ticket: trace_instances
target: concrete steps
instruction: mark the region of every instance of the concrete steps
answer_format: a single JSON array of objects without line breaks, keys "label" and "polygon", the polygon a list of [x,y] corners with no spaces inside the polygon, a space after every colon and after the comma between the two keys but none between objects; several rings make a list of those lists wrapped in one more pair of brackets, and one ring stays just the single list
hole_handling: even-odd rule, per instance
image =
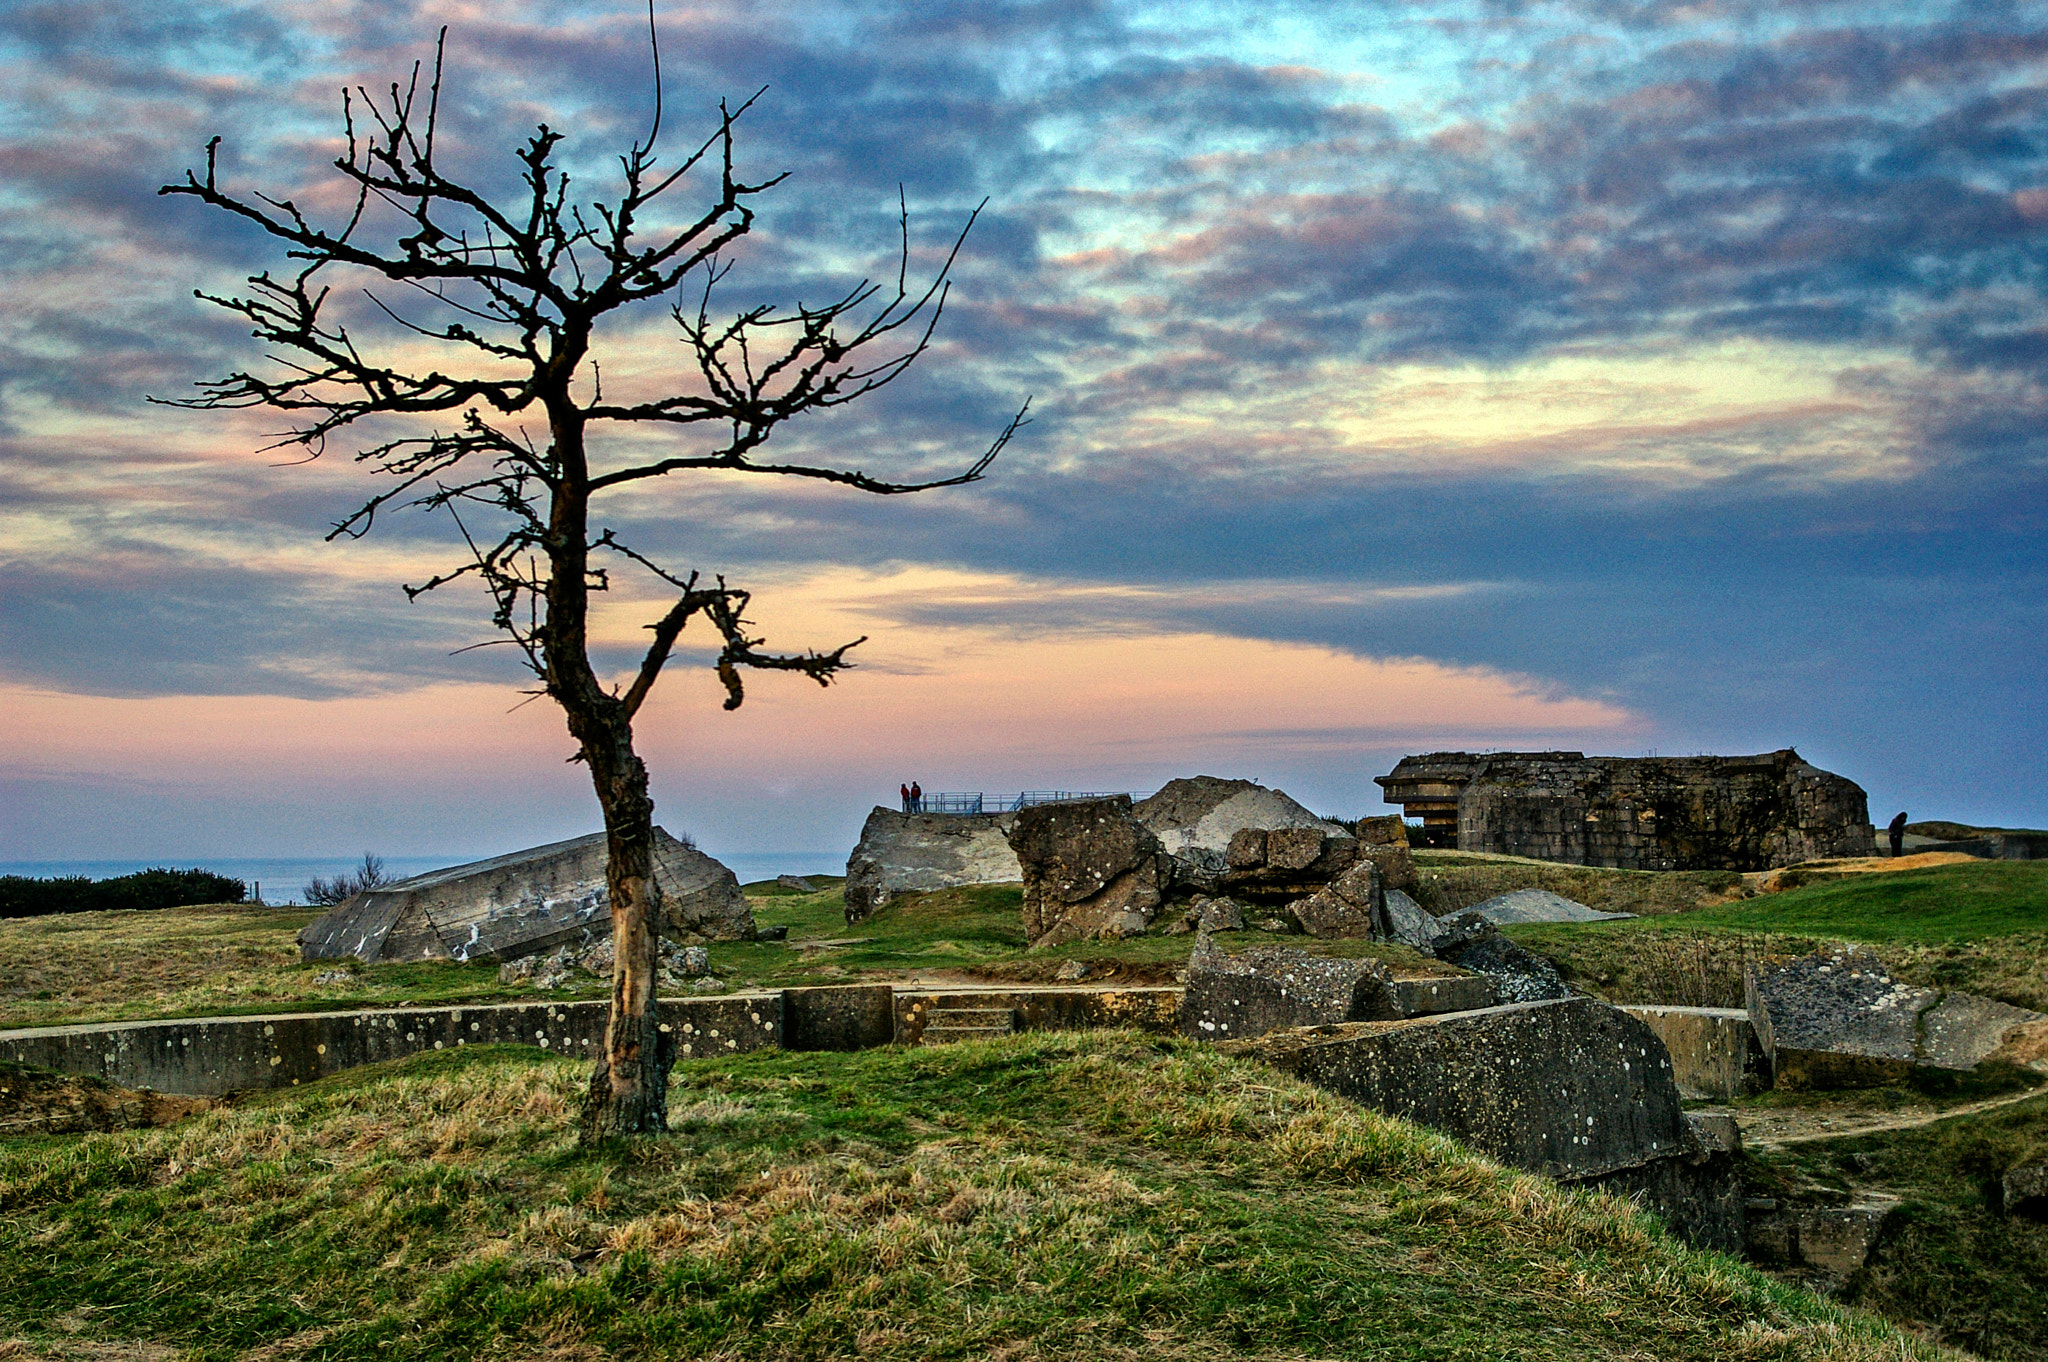
[{"label": "concrete steps", "polygon": [[1015,1031],[1015,1014],[1013,1009],[1005,1007],[934,1007],[929,1010],[920,1039],[921,1044],[940,1044],[1010,1035]]}]

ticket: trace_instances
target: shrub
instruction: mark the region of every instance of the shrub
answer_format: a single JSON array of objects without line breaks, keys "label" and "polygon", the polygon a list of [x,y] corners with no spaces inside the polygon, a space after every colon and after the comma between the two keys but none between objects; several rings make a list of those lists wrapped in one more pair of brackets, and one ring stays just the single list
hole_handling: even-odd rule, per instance
[{"label": "shrub", "polygon": [[0,919],[86,911],[157,909],[196,904],[246,901],[248,891],[243,881],[197,869],[148,868],[138,873],[96,881],[83,876],[42,879],[22,876],[0,876]]},{"label": "shrub", "polygon": [[385,870],[381,858],[366,852],[361,867],[352,873],[344,873],[329,881],[315,876],[308,884],[305,895],[308,905],[335,906],[345,902],[359,893],[394,882]]}]

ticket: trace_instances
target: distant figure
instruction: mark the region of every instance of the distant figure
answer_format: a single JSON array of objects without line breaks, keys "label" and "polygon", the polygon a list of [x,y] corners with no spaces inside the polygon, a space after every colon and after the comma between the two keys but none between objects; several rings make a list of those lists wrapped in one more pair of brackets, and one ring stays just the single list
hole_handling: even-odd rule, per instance
[{"label": "distant figure", "polygon": [[912,796],[910,787],[905,784],[900,786],[901,804],[902,811],[906,813],[912,812]]},{"label": "distant figure", "polygon": [[922,794],[920,784],[913,781],[909,790],[912,812],[922,812]]},{"label": "distant figure", "polygon": [[1896,858],[1902,856],[1903,837],[1908,815],[1905,811],[1900,811],[1888,824],[1891,857]]}]

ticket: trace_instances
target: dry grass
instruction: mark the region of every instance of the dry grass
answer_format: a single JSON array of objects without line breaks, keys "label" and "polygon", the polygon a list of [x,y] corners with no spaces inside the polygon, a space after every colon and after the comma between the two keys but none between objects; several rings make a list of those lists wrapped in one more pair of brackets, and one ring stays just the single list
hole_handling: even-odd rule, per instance
[{"label": "dry grass", "polygon": [[0,1276],[0,1331],[25,1358],[58,1357],[83,1307],[95,1342],[189,1349],[189,1356],[745,1358],[1426,1358],[1891,1359],[1945,1356],[1878,1321],[1771,1282],[1730,1259],[1683,1250],[1620,1202],[1504,1171],[1451,1143],[1212,1051],[1118,1032],[843,1055],[767,1055],[705,1063],[678,1074],[670,1138],[584,1154],[568,1135],[584,1076],[576,1065],[526,1052],[442,1054],[208,1113],[178,1128],[0,1147],[0,1252],[37,1270]]}]

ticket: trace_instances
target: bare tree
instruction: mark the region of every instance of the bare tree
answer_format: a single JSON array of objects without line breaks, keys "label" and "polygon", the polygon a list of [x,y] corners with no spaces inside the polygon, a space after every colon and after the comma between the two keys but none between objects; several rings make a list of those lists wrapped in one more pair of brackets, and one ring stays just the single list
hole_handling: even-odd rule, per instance
[{"label": "bare tree", "polygon": [[[451,512],[469,549],[463,562],[405,591],[412,597],[473,576],[494,601],[492,621],[561,707],[604,814],[616,959],[609,1029],[580,1122],[583,1139],[662,1130],[674,1040],[660,1031],[654,990],[661,903],[652,860],[653,803],[632,727],[687,624],[700,618],[714,633],[727,710],[743,702],[742,668],[795,672],[824,685],[849,666],[848,645],[791,655],[764,652],[746,617],[750,595],[724,578],[664,568],[594,517],[596,500],[684,470],[718,470],[818,480],[887,496],[977,481],[1025,419],[1023,409],[962,473],[926,482],[893,482],[845,466],[757,460],[763,445],[793,417],[848,404],[894,380],[926,350],[947,298],[948,277],[973,215],[927,285],[912,287],[907,213],[894,286],[864,281],[823,306],[752,306],[714,321],[711,294],[729,267],[719,253],[751,229],[754,200],[783,177],[747,182],[734,168],[734,125],[752,102],[720,108],[716,129],[674,165],[660,164],[661,76],[649,10],[655,86],[651,131],[619,157],[620,179],[612,199],[576,202],[557,156],[565,135],[541,124],[517,151],[522,187],[499,200],[444,173],[435,146],[446,29],[424,89],[419,64],[381,100],[362,88],[342,92],[347,148],[333,165],[353,185],[353,211],[337,227],[319,226],[289,199],[230,193],[217,181],[218,136],[208,144],[205,171],[163,188],[241,217],[284,243],[292,270],[251,276],[248,296],[197,295],[242,317],[273,350],[273,373],[231,372],[175,405],[204,409],[268,408],[290,413],[295,426],[275,444],[318,457],[332,435],[367,432],[355,460],[392,479],[327,536],[365,534],[381,510],[400,503]],[[669,308],[693,363],[664,395],[608,402],[591,347],[600,319],[640,305],[680,299]],[[608,685],[590,659],[591,594],[608,589],[615,564],[650,572],[673,596],[624,686]],[[369,295],[401,343],[362,341],[336,313],[334,285],[353,274],[404,288],[395,300]],[[591,437],[606,428],[685,427],[700,437],[656,459],[598,448]],[[387,438],[381,418],[446,414],[453,426]],[[647,228],[657,199],[697,191],[679,226]],[[517,417],[545,417],[545,443],[535,443]]]}]

